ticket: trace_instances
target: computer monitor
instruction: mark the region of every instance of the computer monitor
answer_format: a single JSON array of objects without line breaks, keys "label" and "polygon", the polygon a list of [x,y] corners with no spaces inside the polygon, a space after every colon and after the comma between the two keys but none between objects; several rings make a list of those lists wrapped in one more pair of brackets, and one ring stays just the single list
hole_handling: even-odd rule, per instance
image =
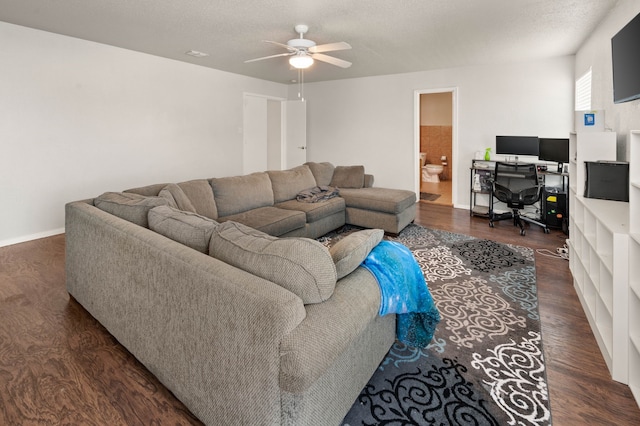
[{"label": "computer monitor", "polygon": [[538,156],[539,148],[539,141],[537,136],[496,136],[496,154],[519,155],[523,155]]},{"label": "computer monitor", "polygon": [[569,138],[540,138],[539,141],[539,155],[538,153],[539,160],[550,161],[558,163],[558,172],[562,172],[562,164],[569,162]]}]

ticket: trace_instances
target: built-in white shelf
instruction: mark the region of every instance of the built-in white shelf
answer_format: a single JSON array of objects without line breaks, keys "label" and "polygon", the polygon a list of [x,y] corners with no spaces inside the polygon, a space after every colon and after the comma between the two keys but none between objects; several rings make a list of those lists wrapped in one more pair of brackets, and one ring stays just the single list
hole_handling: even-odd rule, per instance
[{"label": "built-in white shelf", "polygon": [[[586,132],[570,134],[570,183],[569,190],[570,268],[573,276],[575,288],[593,332],[613,379],[628,384],[630,371],[637,375],[640,383],[640,373],[636,367],[630,368],[630,358],[640,359],[640,351],[631,355],[629,291],[630,261],[630,214],[629,203],[583,197],[586,176],[584,161],[616,160],[616,134],[612,132]],[[640,342],[640,333],[635,336],[636,342]],[[640,241],[637,250],[640,254]],[[640,282],[637,288],[640,295]],[[637,301],[640,307],[640,297]]]},{"label": "built-in white shelf", "polygon": [[630,235],[629,246],[628,299],[629,340],[628,349],[628,384],[638,404],[640,405],[640,130],[630,132],[628,140],[630,156],[629,161],[630,165],[629,210],[630,223],[629,228]]}]

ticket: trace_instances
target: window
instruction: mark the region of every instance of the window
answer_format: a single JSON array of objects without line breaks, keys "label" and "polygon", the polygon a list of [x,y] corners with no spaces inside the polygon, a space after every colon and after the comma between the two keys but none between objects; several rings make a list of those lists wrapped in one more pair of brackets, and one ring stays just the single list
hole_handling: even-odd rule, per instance
[{"label": "window", "polygon": [[591,110],[591,91],[592,71],[590,67],[589,70],[582,76],[576,80],[575,87],[575,111],[582,111]]}]

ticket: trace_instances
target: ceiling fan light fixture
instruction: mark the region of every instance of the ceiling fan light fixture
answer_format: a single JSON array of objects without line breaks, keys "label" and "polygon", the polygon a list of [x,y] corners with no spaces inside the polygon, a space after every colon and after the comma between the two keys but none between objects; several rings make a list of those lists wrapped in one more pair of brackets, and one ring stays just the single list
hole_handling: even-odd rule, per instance
[{"label": "ceiling fan light fixture", "polygon": [[306,54],[298,54],[291,57],[289,60],[290,65],[298,69],[305,69],[309,67],[314,63],[314,59],[310,56]]}]

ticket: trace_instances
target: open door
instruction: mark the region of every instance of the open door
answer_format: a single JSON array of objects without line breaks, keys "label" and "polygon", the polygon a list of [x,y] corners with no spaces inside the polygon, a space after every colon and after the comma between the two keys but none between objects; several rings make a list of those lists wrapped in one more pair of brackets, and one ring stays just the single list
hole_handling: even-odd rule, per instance
[{"label": "open door", "polygon": [[287,101],[283,102],[285,122],[284,126],[285,130],[284,139],[284,160],[283,169],[289,169],[301,165],[307,161],[306,124],[306,101],[296,100],[298,101]]},{"label": "open door", "polygon": [[246,174],[268,170],[275,170],[291,168],[307,162],[306,147],[306,101],[290,101],[245,93],[244,97],[243,126],[243,173]]}]

